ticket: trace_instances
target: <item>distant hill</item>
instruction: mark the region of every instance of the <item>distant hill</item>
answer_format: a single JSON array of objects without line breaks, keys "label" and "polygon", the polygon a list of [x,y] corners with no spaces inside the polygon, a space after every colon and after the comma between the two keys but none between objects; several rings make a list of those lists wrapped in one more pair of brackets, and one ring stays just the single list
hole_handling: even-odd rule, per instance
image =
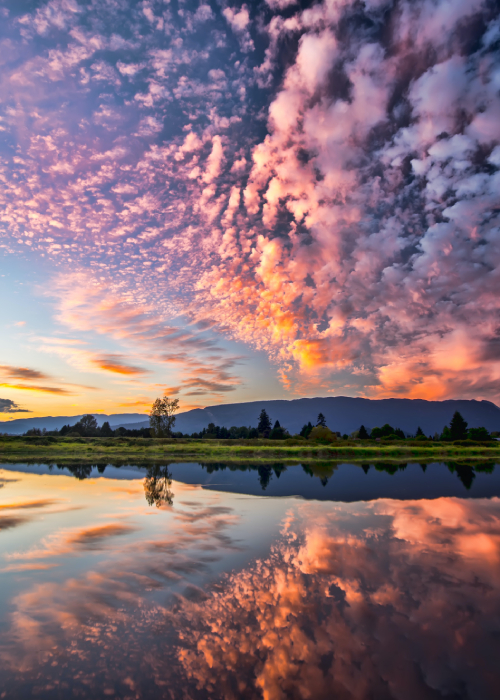
[{"label": "distant hill", "polygon": [[[324,413],[327,425],[333,430],[348,434],[358,429],[362,423],[368,429],[388,423],[414,435],[419,425],[427,436],[439,432],[450,422],[455,411],[459,411],[471,427],[485,426],[489,431],[500,430],[500,408],[490,401],[462,400],[430,401],[418,399],[387,399],[375,400],[345,397],[320,398],[266,401],[221,405],[198,409],[178,414],[175,429],[186,433],[199,432],[211,422],[222,427],[241,426],[256,426],[260,412],[265,407],[273,423],[277,420],[292,433],[297,433],[308,420],[315,424],[319,412]],[[130,428],[140,428],[149,426],[148,420],[126,426]]]},{"label": "distant hill", "polygon": [[[84,414],[80,414],[73,416],[65,416],[29,418],[15,419],[11,421],[0,421],[0,433],[7,433],[13,435],[18,435],[22,434],[31,428],[37,428],[51,430],[58,430],[67,424],[74,425],[82,418]],[[124,414],[93,414],[95,417],[99,426],[108,421],[111,426],[119,424],[126,425],[133,422],[144,421],[146,415],[137,413]],[[149,420],[147,424],[149,427]]]}]

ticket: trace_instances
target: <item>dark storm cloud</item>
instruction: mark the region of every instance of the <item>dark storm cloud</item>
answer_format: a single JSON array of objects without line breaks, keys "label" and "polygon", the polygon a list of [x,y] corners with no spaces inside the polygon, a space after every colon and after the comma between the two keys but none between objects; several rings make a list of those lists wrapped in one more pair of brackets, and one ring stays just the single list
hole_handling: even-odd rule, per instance
[{"label": "dark storm cloud", "polygon": [[31,412],[27,409],[24,409],[19,406],[13,401],[9,399],[0,399],[0,413],[10,413]]}]

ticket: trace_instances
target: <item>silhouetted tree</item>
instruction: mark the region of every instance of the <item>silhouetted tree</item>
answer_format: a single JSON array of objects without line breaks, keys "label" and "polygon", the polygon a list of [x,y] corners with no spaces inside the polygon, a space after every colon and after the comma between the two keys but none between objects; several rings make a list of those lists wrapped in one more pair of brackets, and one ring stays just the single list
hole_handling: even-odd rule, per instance
[{"label": "silhouetted tree", "polygon": [[482,427],[476,428],[470,428],[468,431],[468,437],[472,440],[483,441],[487,441],[491,439],[490,435],[486,428]]},{"label": "silhouetted tree", "polygon": [[304,425],[299,434],[307,439],[313,429],[313,425],[309,420],[308,424]]},{"label": "silhouetted tree", "polygon": [[450,423],[450,434],[452,440],[461,440],[466,439],[467,435],[467,427],[468,423],[466,422],[458,411],[456,411]]},{"label": "silhouetted tree", "polygon": [[157,398],[153,404],[149,415],[151,434],[154,437],[170,437],[176,420],[175,413],[178,409],[179,405],[179,399],[170,399],[166,396],[161,398]]},{"label": "silhouetted tree", "polygon": [[317,426],[326,427],[326,420],[323,414],[321,413],[319,413],[317,419],[316,427]]},{"label": "silhouetted tree", "polygon": [[101,427],[100,432],[101,436],[104,437],[112,437],[113,435],[113,430],[112,430],[108,421],[105,421]]},{"label": "silhouetted tree", "polygon": [[424,434],[420,426],[418,426],[415,437],[424,436]]},{"label": "silhouetted tree", "polygon": [[283,428],[280,424],[278,420],[276,420],[275,424],[269,436],[271,438],[269,439],[283,440],[289,435],[287,430]]},{"label": "silhouetted tree", "polygon": [[99,429],[96,418],[91,414],[86,414],[75,424],[74,429],[82,435],[90,437],[98,434]]},{"label": "silhouetted tree", "polygon": [[204,433],[203,437],[206,439],[214,439],[218,437],[218,433],[219,429],[217,425],[217,428],[214,423],[209,423]]},{"label": "silhouetted tree", "polygon": [[265,409],[262,409],[259,418],[258,426],[257,427],[258,433],[262,435],[267,438],[271,430],[271,421]]},{"label": "silhouetted tree", "polygon": [[370,436],[369,435],[364,425],[361,425],[359,430],[358,435],[359,439],[369,439]]},{"label": "silhouetted tree", "polygon": [[371,437],[375,439],[378,438],[388,437],[389,435],[394,434],[394,428],[387,423],[381,427],[374,427],[371,432]]},{"label": "silhouetted tree", "polygon": [[448,426],[444,426],[443,430],[440,436],[439,435],[439,440],[444,441],[448,441],[452,440],[451,432],[449,427]]}]

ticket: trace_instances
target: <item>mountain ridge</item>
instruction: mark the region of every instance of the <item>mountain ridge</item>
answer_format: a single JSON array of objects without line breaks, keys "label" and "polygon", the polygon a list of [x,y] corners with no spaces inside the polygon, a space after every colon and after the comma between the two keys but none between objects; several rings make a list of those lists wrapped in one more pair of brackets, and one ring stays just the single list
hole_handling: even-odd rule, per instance
[{"label": "mountain ridge", "polygon": [[[194,409],[178,414],[174,429],[186,433],[199,432],[210,423],[229,428],[233,426],[256,426],[260,412],[264,407],[273,422],[277,420],[292,433],[296,433],[310,420],[314,425],[320,412],[324,414],[328,426],[333,430],[348,434],[358,429],[362,423],[368,429],[388,423],[413,435],[419,426],[428,436],[440,431],[450,422],[454,412],[458,409],[471,428],[483,426],[489,430],[500,430],[500,408],[492,402],[484,400],[450,399],[442,401],[430,401],[422,399],[391,398],[387,399],[340,397],[322,397],[268,400],[217,405]],[[66,423],[75,424],[84,414],[73,416],[51,416],[0,422],[0,433],[21,434],[32,427],[50,430],[59,429]],[[100,426],[107,420],[114,429],[120,426],[131,428],[149,427],[148,417],[144,414],[94,414]]]},{"label": "mountain ridge", "polygon": [[[367,399],[355,397],[314,397],[310,398],[268,400],[217,405],[188,411],[178,414],[174,429],[186,433],[199,432],[211,422],[222,427],[241,426],[256,426],[260,412],[264,407],[273,422],[277,420],[292,433],[296,433],[309,421],[315,424],[319,412],[324,414],[328,426],[333,430],[348,434],[358,429],[362,423],[368,429],[388,423],[413,435],[419,426],[428,436],[440,431],[449,423],[454,412],[458,409],[471,428],[483,426],[489,430],[500,430],[500,408],[492,402],[484,400],[449,399],[442,401],[430,401],[422,399],[391,398],[387,399]],[[0,433],[21,434],[31,427],[54,429],[68,423],[75,424],[80,416],[46,417],[0,422]],[[122,425],[129,428],[149,427],[148,417],[144,414],[94,414],[100,426],[107,419],[113,429]]]},{"label": "mountain ridge", "polygon": [[[51,430],[59,430],[66,424],[74,425],[77,422],[86,414],[79,414],[72,416],[51,416],[17,419],[6,421],[0,421],[0,434],[6,432],[13,435],[22,434],[31,428],[35,428]],[[147,419],[147,415],[138,413],[128,414],[111,414],[93,413],[100,427],[106,420],[112,424],[118,424],[127,425],[142,419]]]},{"label": "mountain ridge", "polygon": [[179,415],[174,429],[187,433],[200,431],[211,422],[224,427],[247,425],[256,426],[260,412],[265,407],[273,424],[276,419],[293,434],[299,432],[303,425],[310,420],[314,425],[320,412],[325,416],[327,425],[333,430],[348,434],[359,428],[362,423],[368,429],[388,423],[409,433],[415,433],[419,425],[427,435],[442,431],[443,426],[449,424],[455,410],[459,410],[471,428],[483,426],[490,430],[500,430],[500,407],[489,401],[454,399],[440,401],[429,401],[422,399],[367,399],[355,397],[315,397],[286,400],[257,401],[238,404],[227,404],[192,410]]}]

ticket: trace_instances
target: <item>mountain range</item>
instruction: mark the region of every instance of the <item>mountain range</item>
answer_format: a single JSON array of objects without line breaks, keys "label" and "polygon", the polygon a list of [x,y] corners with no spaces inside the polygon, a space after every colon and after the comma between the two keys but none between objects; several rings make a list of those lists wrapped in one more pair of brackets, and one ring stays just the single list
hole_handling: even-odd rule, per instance
[{"label": "mountain range", "polygon": [[[60,430],[63,426],[68,424],[73,425],[82,418],[84,414],[70,416],[52,416],[32,418],[15,419],[10,421],[0,421],[0,433],[7,433],[11,435],[20,435],[32,428],[36,428],[50,430]],[[127,413],[123,414],[93,414],[95,417],[99,426],[108,421],[114,429],[119,425],[127,425],[141,421],[146,421],[149,427],[149,422],[148,417],[143,414],[135,413]]]},{"label": "mountain range", "polygon": [[[427,436],[439,432],[451,421],[454,411],[459,411],[471,427],[484,427],[491,431],[500,431],[500,408],[490,401],[462,400],[428,401],[420,399],[382,399],[378,400],[346,397],[321,397],[290,400],[258,401],[245,403],[227,404],[192,410],[178,414],[174,429],[186,433],[199,432],[210,423],[229,428],[233,426],[257,426],[259,415],[263,408],[267,411],[273,424],[277,420],[293,434],[299,432],[303,425],[309,421],[314,425],[320,412],[325,416],[327,425],[333,430],[348,434],[358,429],[362,423],[368,429],[388,423],[394,427],[398,427],[407,433],[414,434],[419,425]],[[39,418],[16,419],[12,421],[0,422],[0,431],[12,434],[22,434],[31,427],[44,428],[48,430],[60,429],[64,424],[75,424],[82,415]],[[113,429],[121,425],[128,428],[141,428],[149,426],[149,419],[143,414],[94,414],[99,425],[108,420]]]}]

